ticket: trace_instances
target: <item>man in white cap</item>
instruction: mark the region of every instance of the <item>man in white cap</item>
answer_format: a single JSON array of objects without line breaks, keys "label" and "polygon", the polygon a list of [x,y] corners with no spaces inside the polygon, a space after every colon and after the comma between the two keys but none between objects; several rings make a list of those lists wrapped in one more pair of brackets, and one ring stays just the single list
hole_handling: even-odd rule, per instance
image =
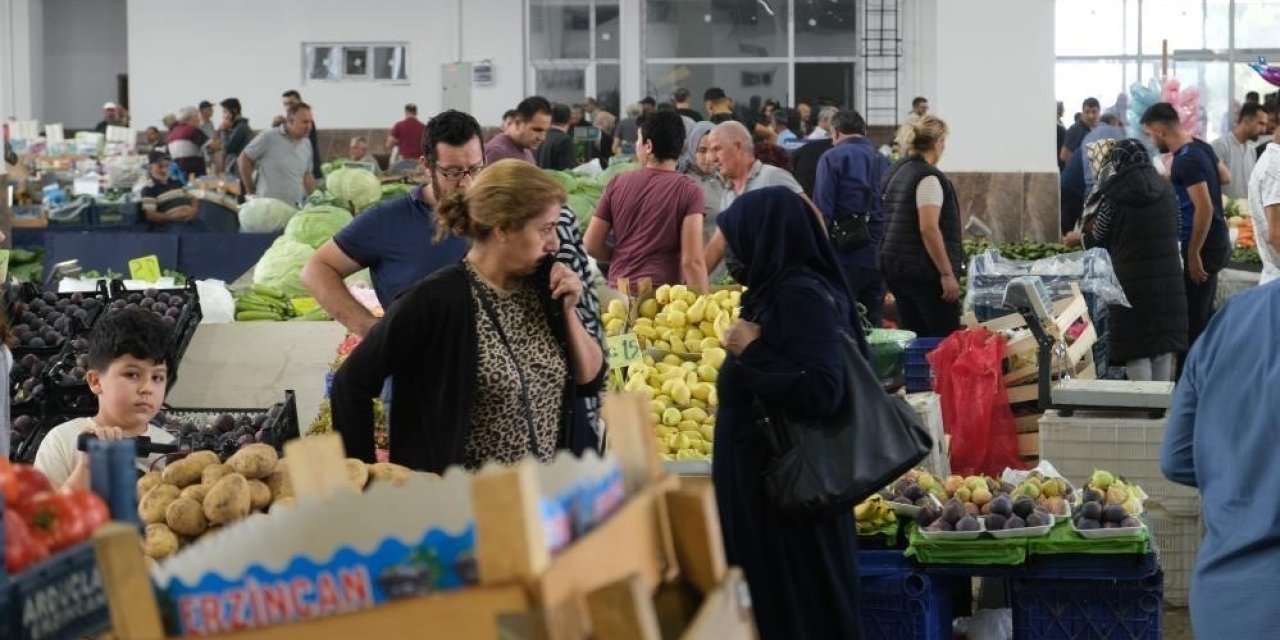
[{"label": "man in white cap", "polygon": [[121,107],[113,102],[106,102],[103,106],[103,120],[96,125],[94,131],[101,133],[106,133],[108,126],[127,126],[127,112]]}]

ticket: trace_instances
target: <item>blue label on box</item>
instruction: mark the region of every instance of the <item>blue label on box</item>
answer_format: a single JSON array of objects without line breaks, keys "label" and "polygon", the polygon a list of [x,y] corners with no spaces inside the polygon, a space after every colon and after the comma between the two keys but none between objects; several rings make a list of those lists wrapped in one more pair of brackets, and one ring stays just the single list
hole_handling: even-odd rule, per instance
[{"label": "blue label on box", "polygon": [[108,607],[93,547],[89,542],[83,542],[25,570],[8,585],[8,609],[17,628],[12,630],[5,616],[0,616],[0,637],[13,637],[25,640],[47,640],[94,635],[110,629]]},{"label": "blue label on box", "polygon": [[190,587],[175,578],[161,598],[169,631],[186,636],[213,635],[334,615],[369,608],[397,599],[420,596],[474,584],[478,578],[474,555],[474,528],[469,526],[457,536],[432,528],[415,548],[393,539],[386,540],[374,551],[366,554],[343,546],[329,561],[318,564],[306,558],[296,558],[280,571],[256,565],[231,581],[213,573]]}]

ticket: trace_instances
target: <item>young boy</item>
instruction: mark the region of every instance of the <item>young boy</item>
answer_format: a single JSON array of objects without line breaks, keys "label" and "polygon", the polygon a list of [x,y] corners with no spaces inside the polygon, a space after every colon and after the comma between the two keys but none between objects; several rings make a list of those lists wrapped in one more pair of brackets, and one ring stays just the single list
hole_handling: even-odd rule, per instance
[{"label": "young boy", "polygon": [[[164,402],[168,377],[167,349],[172,331],[152,312],[139,310],[113,311],[100,319],[91,334],[87,363],[86,381],[99,400],[99,411],[93,418],[78,418],[57,426],[46,435],[37,452],[34,466],[46,475],[54,487],[66,489],[87,489],[89,485],[89,465],[87,453],[77,451],[76,442],[82,432],[92,432],[102,439],[120,439],[145,435],[158,444],[175,440],[167,431],[150,424]],[[152,459],[138,458],[138,467],[143,470],[150,468]]]}]

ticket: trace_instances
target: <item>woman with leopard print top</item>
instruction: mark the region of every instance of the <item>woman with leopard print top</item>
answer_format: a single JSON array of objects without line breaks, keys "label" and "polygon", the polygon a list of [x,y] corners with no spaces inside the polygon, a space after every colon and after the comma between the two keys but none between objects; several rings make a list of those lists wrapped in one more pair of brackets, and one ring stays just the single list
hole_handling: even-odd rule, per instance
[{"label": "woman with leopard print top", "polygon": [[463,262],[441,269],[405,292],[336,373],[331,394],[334,427],[341,433],[349,455],[369,461],[374,459],[372,403],[386,377],[392,376],[397,407],[391,416],[390,460],[420,470],[438,472],[458,463],[473,470],[492,460],[509,465],[531,455],[546,463],[561,449],[581,450],[584,432],[574,428],[577,399],[597,395],[604,379],[605,361],[600,340],[584,324],[574,307],[584,294],[582,282],[570,267],[554,259],[560,243],[555,230],[566,195],[556,182],[534,166],[508,159],[486,168],[466,191],[453,192],[436,210],[441,234],[451,232],[472,242]]}]

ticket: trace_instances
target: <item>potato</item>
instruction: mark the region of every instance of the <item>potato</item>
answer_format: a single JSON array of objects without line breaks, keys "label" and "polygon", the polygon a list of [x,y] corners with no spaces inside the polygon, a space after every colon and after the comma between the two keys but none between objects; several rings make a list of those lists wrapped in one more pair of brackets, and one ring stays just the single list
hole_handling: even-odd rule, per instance
[{"label": "potato", "polygon": [[296,506],[296,499],[292,496],[284,496],[274,501],[270,506],[269,513],[274,513],[281,510],[286,510]]},{"label": "potato", "polygon": [[185,460],[190,460],[197,464],[199,469],[202,470],[206,467],[213,465],[220,464],[221,460],[215,452],[207,450],[202,450],[193,452],[186,456]]},{"label": "potato", "polygon": [[211,487],[210,485],[198,484],[194,484],[182,489],[180,496],[182,498],[190,498],[198,503],[202,503]]},{"label": "potato", "polygon": [[248,444],[236,453],[226,462],[234,471],[242,475],[247,479],[259,479],[266,478],[274,472],[278,457],[274,448],[269,445],[260,443]]},{"label": "potato", "polygon": [[384,462],[380,462],[368,465],[368,469],[371,483],[380,481],[391,482],[393,485],[398,486],[405,484],[411,479],[413,472],[406,467],[394,463]]},{"label": "potato", "polygon": [[201,473],[201,483],[210,487],[215,484],[223,477],[233,472],[229,466],[224,464],[213,464],[204,468]]},{"label": "potato", "polygon": [[139,498],[146,495],[152,489],[162,483],[160,472],[151,471],[139,478],[136,485],[137,495]]},{"label": "potato", "polygon": [[177,535],[164,524],[154,523],[146,526],[145,533],[144,552],[147,557],[154,559],[163,559],[175,553],[179,547],[179,541]]},{"label": "potato", "polygon": [[348,458],[344,462],[347,478],[354,489],[358,492],[362,491],[369,480],[369,471],[366,465],[363,461],[352,458]]},{"label": "potato", "polygon": [[180,496],[180,489],[170,484],[160,484],[148,492],[139,503],[138,512],[140,517],[145,524],[156,524],[165,522],[166,507]]},{"label": "potato", "polygon": [[208,524],[200,503],[190,498],[179,497],[168,505],[166,512],[165,522],[172,532],[182,536],[194,537],[203,534]]},{"label": "potato", "polygon": [[286,497],[292,498],[294,495],[290,480],[288,468],[282,465],[278,465],[277,470],[271,475],[266,478],[265,482],[270,490],[273,502],[278,501]]},{"label": "potato", "polygon": [[203,468],[199,466],[200,461],[186,458],[167,464],[160,475],[163,482],[182,488],[200,482],[202,478],[201,472]]},{"label": "potato", "polygon": [[251,506],[251,497],[248,482],[242,475],[233,473],[222,478],[209,491],[202,505],[204,514],[210,522],[224,524],[244,518],[249,514]]},{"label": "potato", "polygon": [[255,511],[260,511],[265,509],[272,503],[272,494],[270,489],[263,481],[257,480],[249,480],[248,485],[250,492],[251,509]]}]

